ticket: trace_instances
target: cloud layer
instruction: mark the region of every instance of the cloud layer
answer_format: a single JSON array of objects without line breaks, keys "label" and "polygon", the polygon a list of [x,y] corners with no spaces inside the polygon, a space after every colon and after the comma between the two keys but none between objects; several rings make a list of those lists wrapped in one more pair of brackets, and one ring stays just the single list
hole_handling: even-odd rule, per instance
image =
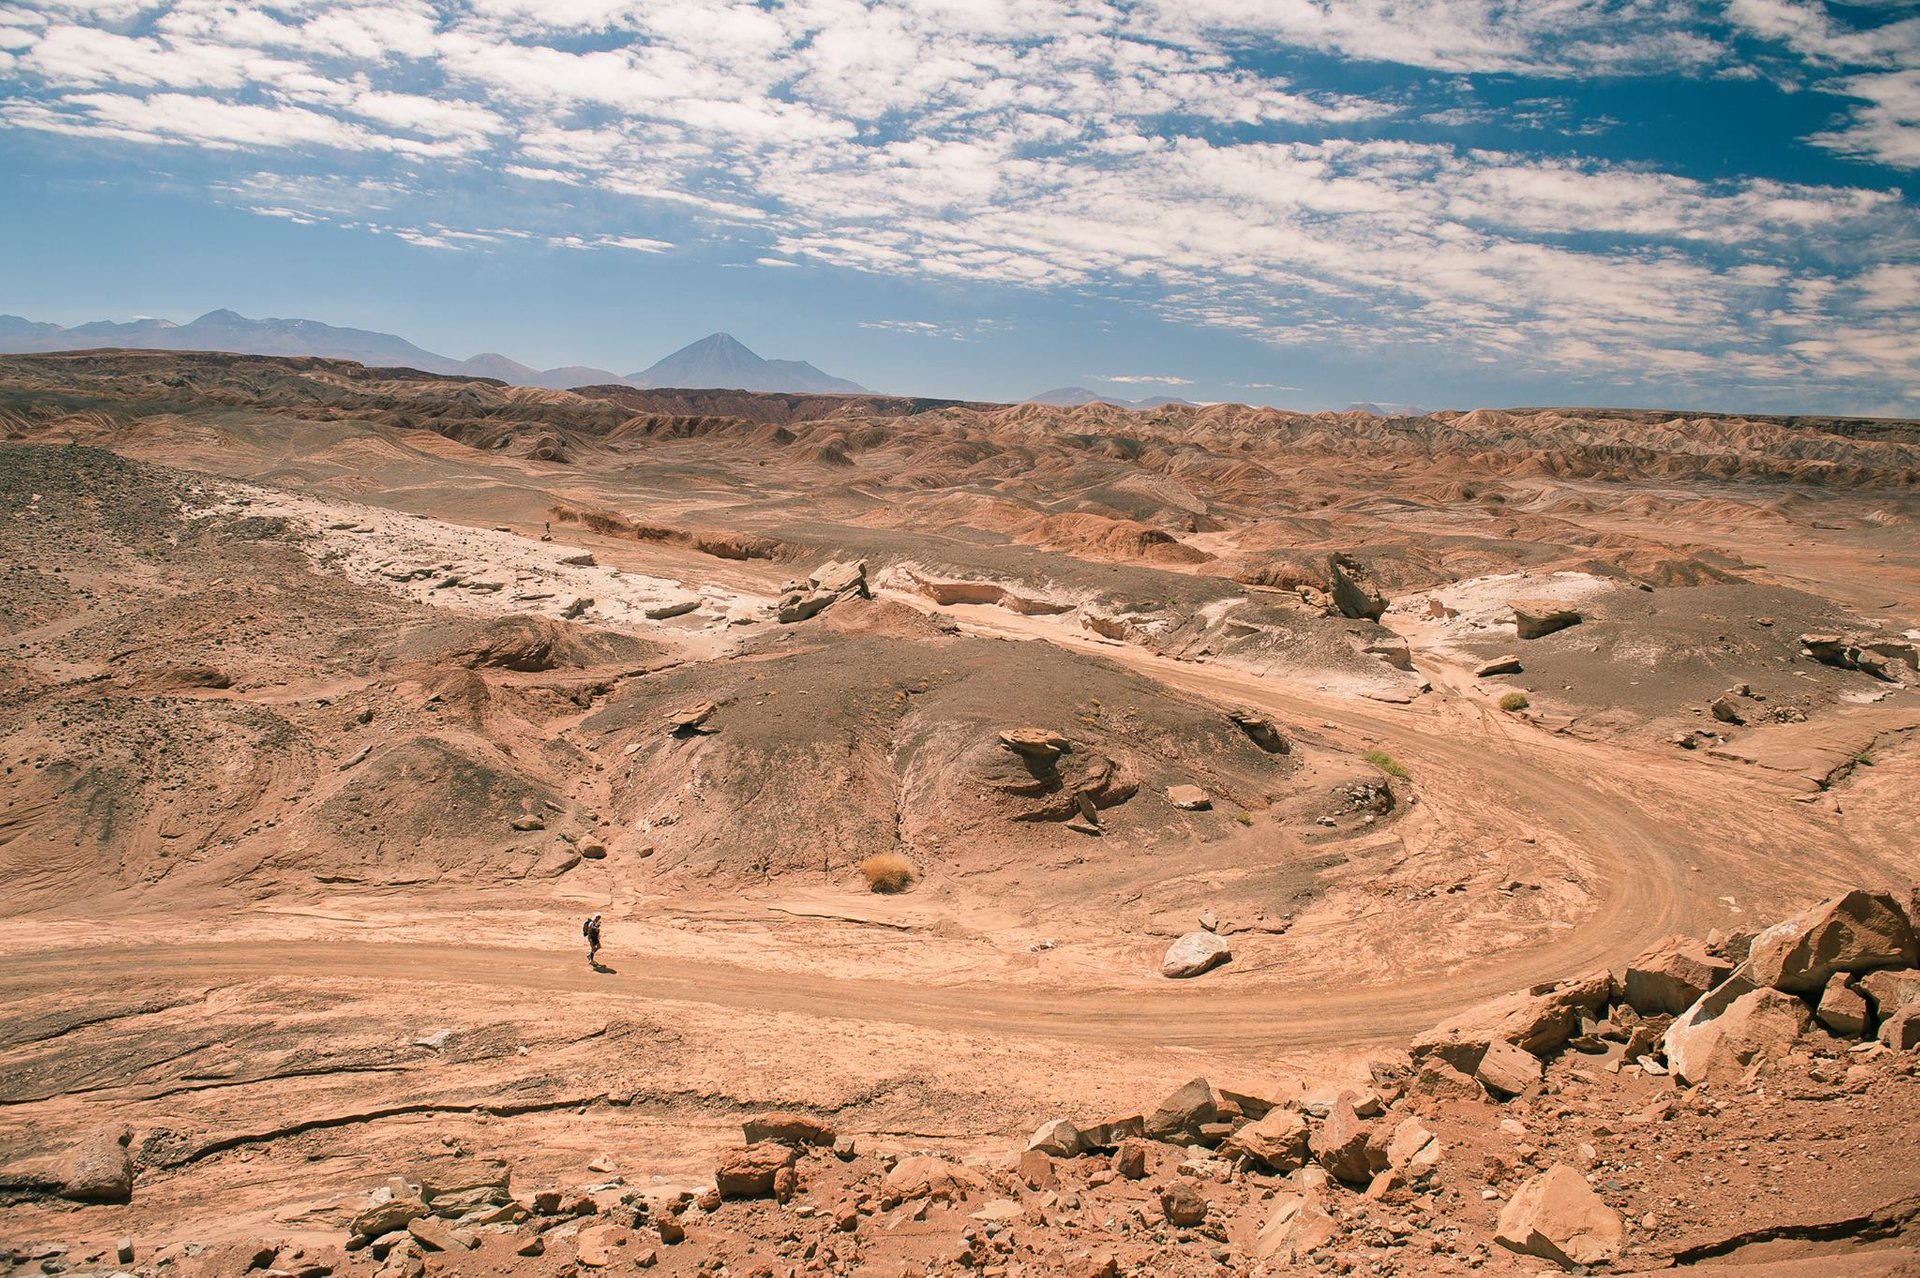
[{"label": "cloud layer", "polygon": [[[791,0],[766,6],[717,0],[514,0],[238,3],[234,0],[48,0],[31,8],[0,4],[0,127],[231,156],[223,196],[267,216],[351,225],[446,251],[532,240],[585,251],[660,252],[732,244],[740,265],[798,264],[1101,296],[1288,347],[1437,348],[1469,361],[1577,374],[1823,387],[1869,383],[1900,396],[1920,385],[1913,208],[1890,178],[1920,167],[1920,18],[1848,25],[1815,0],[1736,0],[1707,14],[1680,0],[1365,0],[1248,5],[1230,0]],[[1420,113],[1406,98],[1309,65],[1415,68],[1431,79],[1493,72],[1577,83],[1590,76],[1764,76],[1832,93],[1849,105],[1798,144],[1877,165],[1846,186],[1755,176],[1705,179],[1576,152],[1572,140],[1605,127],[1545,102],[1551,140],[1523,151],[1444,140],[1446,126],[1489,117],[1485,109]],[[872,329],[966,336],[919,320],[874,320]]]}]

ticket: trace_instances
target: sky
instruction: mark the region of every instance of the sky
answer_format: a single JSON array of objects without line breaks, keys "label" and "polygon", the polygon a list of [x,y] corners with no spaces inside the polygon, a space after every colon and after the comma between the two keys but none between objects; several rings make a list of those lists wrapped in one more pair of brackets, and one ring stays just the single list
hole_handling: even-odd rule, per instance
[{"label": "sky", "polygon": [[213,308],[390,331],[455,359],[491,350],[540,367],[580,363],[628,373],[713,330],[887,392],[1014,400],[1055,386],[1316,409],[1363,401],[1427,407],[1566,404],[1920,416],[1920,5],[1910,0],[1518,0],[651,0],[287,0],[0,0],[0,311],[66,324],[149,315],[184,321]]}]

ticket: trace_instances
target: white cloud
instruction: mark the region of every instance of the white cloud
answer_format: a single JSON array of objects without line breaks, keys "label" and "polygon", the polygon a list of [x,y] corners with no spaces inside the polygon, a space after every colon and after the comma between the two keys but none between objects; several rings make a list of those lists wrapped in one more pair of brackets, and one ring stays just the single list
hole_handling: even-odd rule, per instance
[{"label": "white cloud", "polygon": [[1100,381],[1113,384],[1131,385],[1136,384],[1145,384],[1169,386],[1184,386],[1193,384],[1192,379],[1175,376],[1141,375],[1130,375],[1112,375],[1095,378]]}]

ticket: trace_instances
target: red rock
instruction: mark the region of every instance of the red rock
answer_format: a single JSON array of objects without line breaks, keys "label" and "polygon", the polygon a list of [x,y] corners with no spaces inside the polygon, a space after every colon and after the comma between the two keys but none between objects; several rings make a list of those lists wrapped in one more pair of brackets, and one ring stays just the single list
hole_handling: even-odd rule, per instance
[{"label": "red rock", "polygon": [[1164,1214],[1169,1223],[1182,1227],[1198,1225],[1207,1218],[1209,1202],[1189,1178],[1177,1178],[1160,1189],[1159,1200]]},{"label": "red rock", "polygon": [[1906,1051],[1920,1046],[1920,1004],[1908,1004],[1882,1020],[1877,1037],[1882,1044],[1899,1051]]},{"label": "red rock", "polygon": [[1216,1121],[1218,1109],[1210,1086],[1204,1078],[1196,1078],[1167,1097],[1145,1123],[1145,1135],[1155,1139],[1177,1141],[1196,1139],[1202,1124]]},{"label": "red rock", "polygon": [[716,1183],[720,1197],[724,1199],[736,1199],[770,1197],[775,1194],[775,1178],[778,1171],[792,1169],[797,1157],[794,1147],[775,1141],[762,1141],[743,1149],[724,1154],[716,1169]]},{"label": "red rock", "polygon": [[1542,1066],[1540,1060],[1532,1054],[1508,1042],[1496,1040],[1489,1044],[1475,1071],[1475,1078],[1490,1091],[1502,1096],[1517,1096],[1542,1081]]},{"label": "red rock", "polygon": [[1835,973],[1830,978],[1816,1009],[1816,1017],[1830,1032],[1843,1037],[1858,1037],[1868,1028],[1871,1014],[1867,999],[1849,983],[1852,979],[1846,973]]},{"label": "red rock", "polygon": [[1349,1184],[1366,1185],[1373,1174],[1384,1167],[1384,1150],[1377,1161],[1369,1149],[1369,1139],[1374,1133],[1373,1125],[1358,1118],[1349,1102],[1343,1097],[1331,1104],[1327,1117],[1313,1134],[1310,1143],[1315,1158],[1328,1173]]},{"label": "red rock", "polygon": [[1224,1157],[1242,1157],[1273,1172],[1284,1174],[1304,1165],[1309,1155],[1309,1128],[1303,1117],[1290,1109],[1273,1108],[1258,1121],[1241,1127],[1226,1137],[1217,1148]]},{"label": "red rock", "polygon": [[1764,930],[1752,942],[1747,965],[1748,975],[1755,983],[1794,993],[1820,992],[1835,971],[1863,973],[1882,968],[1908,968],[1916,966],[1916,937],[1901,905],[1891,894],[1853,890]]},{"label": "red rock", "polygon": [[1505,1041],[1540,1056],[1563,1046],[1574,1032],[1582,1015],[1596,1016],[1612,996],[1613,985],[1610,973],[1599,973],[1492,1000],[1443,1022],[1415,1038],[1409,1049],[1416,1062],[1436,1056],[1463,1073],[1472,1074],[1492,1041]]},{"label": "red rock", "polygon": [[1123,1142],[1115,1152],[1110,1166],[1117,1175],[1130,1180],[1143,1179],[1147,1174],[1148,1158],[1150,1147],[1145,1140],[1130,1138]]},{"label": "red rock", "polygon": [[[1757,989],[1720,1003],[1716,990],[1671,1026],[1662,1042],[1670,1071],[1687,1084],[1737,1079],[1758,1058],[1782,1059],[1811,1021],[1805,1006],[1796,998],[1772,989]],[[1728,981],[1722,990],[1744,982]]]},{"label": "red rock", "polygon": [[1679,1015],[1728,976],[1734,965],[1691,938],[1674,935],[1652,946],[1626,966],[1623,1000],[1641,1015]]},{"label": "red rock", "polygon": [[1605,1204],[1577,1171],[1561,1163],[1523,1185],[1500,1213],[1495,1239],[1510,1250],[1547,1259],[1568,1268],[1601,1264],[1619,1258],[1625,1230],[1620,1216]]},{"label": "red rock", "polygon": [[1880,1017],[1887,1016],[1907,1005],[1920,1002],[1920,970],[1907,969],[1882,969],[1856,978],[1851,984],[1870,1001],[1873,1014]]},{"label": "red rock", "polygon": [[830,1147],[835,1143],[836,1134],[833,1128],[822,1120],[804,1114],[780,1111],[761,1114],[747,1120],[742,1126],[746,1144],[751,1145],[770,1140],[797,1147],[815,1146]]}]

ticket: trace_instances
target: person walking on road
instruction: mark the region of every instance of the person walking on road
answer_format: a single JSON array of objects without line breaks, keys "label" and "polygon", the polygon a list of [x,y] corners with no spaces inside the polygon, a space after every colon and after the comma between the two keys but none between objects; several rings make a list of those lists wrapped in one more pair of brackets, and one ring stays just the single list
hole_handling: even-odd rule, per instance
[{"label": "person walking on road", "polygon": [[595,913],[583,922],[582,932],[588,943],[590,964],[597,964],[597,954],[601,944],[601,914]]}]

